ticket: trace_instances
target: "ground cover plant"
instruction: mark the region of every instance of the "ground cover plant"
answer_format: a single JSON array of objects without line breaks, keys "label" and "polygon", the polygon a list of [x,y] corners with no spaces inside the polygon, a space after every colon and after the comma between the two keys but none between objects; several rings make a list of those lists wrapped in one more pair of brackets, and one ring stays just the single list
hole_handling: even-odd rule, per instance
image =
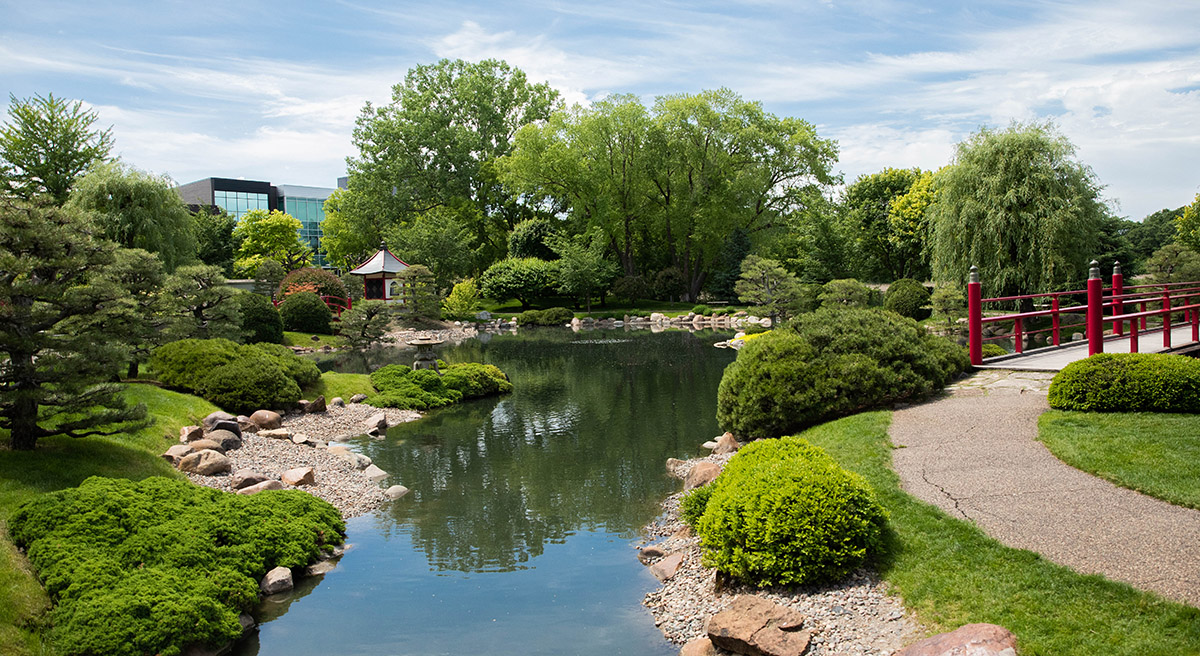
[{"label": "ground cover plant", "polygon": [[806,431],[802,436],[828,453],[842,466],[865,477],[890,515],[885,555],[878,564],[881,575],[933,631],[951,630],[965,623],[986,622],[1005,626],[1017,635],[1021,656],[1089,656],[1102,653],[1133,656],[1191,654],[1200,653],[1200,610],[1094,575],[1084,575],[1055,564],[1031,552],[1005,547],[971,523],[955,519],[903,492],[891,465],[892,446],[887,432],[890,412],[868,412],[830,422]]},{"label": "ground cover plant", "polygon": [[1050,411],[1039,417],[1039,438],[1055,456],[1067,464],[1121,486],[1182,506],[1200,509],[1200,415],[1152,413],[1105,413]]},{"label": "ground cover plant", "polygon": [[1173,412],[1200,413],[1200,360],[1185,356],[1166,354],[1096,354],[1086,359],[1071,363],[1055,376],[1049,389],[1048,402],[1053,409],[1110,412]]},{"label": "ground cover plant", "polygon": [[440,367],[442,375],[428,369],[416,370],[400,365],[388,365],[377,370],[369,376],[376,393],[367,399],[365,403],[378,407],[389,407],[405,409],[424,410],[442,407],[462,400],[511,392],[513,388],[506,375],[494,365],[475,363],[462,363]]},{"label": "ground cover plant", "polygon": [[15,544],[25,549],[54,603],[50,640],[61,654],[172,655],[190,644],[218,646],[241,635],[238,615],[258,601],[258,580],[273,567],[301,568],[316,561],[322,552],[343,541],[345,527],[335,507],[305,492],[284,490],[248,496],[232,495],[177,479],[154,476],[140,481],[91,477],[78,487],[57,491],[26,502],[9,519],[9,530]]},{"label": "ground cover plant", "polygon": [[286,346],[265,343],[241,345],[223,339],[205,340],[190,339],[169,343],[157,349],[151,359],[150,367],[162,383],[170,387],[196,394],[231,412],[246,413],[265,408],[287,408],[299,401],[301,388],[315,384],[321,375],[315,364],[297,356]]}]

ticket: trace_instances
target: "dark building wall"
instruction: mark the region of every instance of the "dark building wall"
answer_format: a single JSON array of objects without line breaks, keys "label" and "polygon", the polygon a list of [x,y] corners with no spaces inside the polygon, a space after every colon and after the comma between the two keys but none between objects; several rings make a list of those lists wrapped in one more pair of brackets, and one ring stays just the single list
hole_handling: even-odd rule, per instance
[{"label": "dark building wall", "polygon": [[214,197],[213,178],[209,178],[193,182],[177,187],[177,191],[184,202],[192,206],[211,205],[214,203]]}]

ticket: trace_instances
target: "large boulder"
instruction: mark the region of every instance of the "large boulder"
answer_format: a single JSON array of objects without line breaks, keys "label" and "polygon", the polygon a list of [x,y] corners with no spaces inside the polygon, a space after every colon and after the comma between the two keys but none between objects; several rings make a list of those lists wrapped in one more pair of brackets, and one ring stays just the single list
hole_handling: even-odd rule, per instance
[{"label": "large boulder", "polygon": [[216,451],[223,454],[225,451],[224,447],[219,442],[206,438],[194,441],[188,444],[194,451],[209,450]]},{"label": "large boulder", "polygon": [[303,410],[307,413],[321,413],[326,412],[327,408],[325,396],[321,395],[307,405]]},{"label": "large boulder", "polygon": [[672,578],[678,571],[683,562],[685,554],[682,552],[676,552],[665,557],[657,563],[650,567],[650,571],[660,582],[664,582]]},{"label": "large boulder", "polygon": [[722,468],[720,464],[712,462],[699,462],[694,465],[684,480],[684,490],[691,490],[705,485],[714,481],[721,472]]},{"label": "large boulder", "polygon": [[364,427],[367,432],[386,431],[388,424],[387,418],[385,413],[381,412],[373,415],[364,421]]},{"label": "large boulder", "polygon": [[241,469],[233,473],[231,480],[231,484],[234,490],[240,490],[263,482],[271,479],[266,475],[260,472],[249,469]]},{"label": "large boulder", "polygon": [[240,438],[242,435],[242,431],[238,422],[235,418],[234,420],[223,420],[214,422],[212,426],[209,428],[209,432],[217,431],[221,431],[221,430],[229,432]]},{"label": "large boulder", "polygon": [[249,417],[251,422],[257,425],[260,430],[265,429],[279,429],[282,425],[282,418],[280,414],[269,410],[258,410]]},{"label": "large boulder", "polygon": [[220,445],[222,452],[239,449],[242,445],[242,441],[239,435],[227,430],[222,429],[208,432],[205,437],[206,440],[215,442]]},{"label": "large boulder", "polygon": [[259,483],[242,488],[237,490],[236,493],[242,495],[250,495],[269,490],[282,490],[287,488],[281,481],[273,479],[269,479]]},{"label": "large boulder", "polygon": [[202,421],[202,425],[206,431],[212,429],[214,424],[219,421],[235,421],[236,417],[229,413],[217,410],[205,417]]},{"label": "large boulder", "polygon": [[185,456],[180,460],[178,466],[181,471],[209,476],[225,472],[232,471],[232,461],[224,455],[214,450],[206,449]]},{"label": "large boulder", "polygon": [[389,499],[393,500],[401,498],[407,494],[411,490],[403,485],[392,485],[384,491],[384,495]]},{"label": "large boulder", "polygon": [[311,467],[299,467],[285,470],[281,475],[281,481],[288,485],[294,486],[315,484],[315,470]]},{"label": "large boulder", "polygon": [[252,421],[247,415],[239,415],[236,420],[243,435],[247,433],[257,433],[260,427]]},{"label": "large boulder", "polygon": [[276,567],[268,572],[260,582],[260,588],[264,595],[269,595],[288,591],[292,589],[294,584],[291,570],[285,567]]},{"label": "large boulder", "polygon": [[692,640],[685,644],[679,652],[679,656],[717,656],[717,651],[711,640],[707,637],[701,637]]},{"label": "large boulder", "polygon": [[913,644],[897,652],[895,656],[1016,656],[1016,637],[1005,628],[994,624],[977,623],[965,625],[954,631],[937,635]]},{"label": "large boulder", "polygon": [[708,638],[717,647],[749,656],[800,656],[808,647],[811,637],[811,631],[801,629],[805,617],[798,612],[754,595],[739,595],[726,609],[709,618],[707,629]]},{"label": "large boulder", "polygon": [[185,444],[196,440],[203,439],[204,435],[204,429],[200,426],[183,426],[180,431],[180,442]]},{"label": "large boulder", "polygon": [[181,459],[195,451],[193,447],[187,444],[179,444],[171,446],[162,456],[162,457],[176,467]]},{"label": "large boulder", "polygon": [[713,455],[721,455],[735,452],[740,448],[740,444],[731,432],[726,432],[716,440],[716,444],[713,450]]}]

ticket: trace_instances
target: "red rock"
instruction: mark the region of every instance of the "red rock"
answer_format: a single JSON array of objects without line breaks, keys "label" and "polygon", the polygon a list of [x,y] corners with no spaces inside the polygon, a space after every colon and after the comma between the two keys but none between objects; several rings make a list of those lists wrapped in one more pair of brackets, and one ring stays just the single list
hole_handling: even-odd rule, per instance
[{"label": "red rock", "polygon": [[660,581],[665,582],[674,576],[682,564],[685,553],[679,552],[667,556],[654,565],[650,567],[650,572]]},{"label": "red rock", "polygon": [[897,652],[895,656],[1016,656],[1016,637],[1005,628],[994,624],[977,623],[965,625],[951,632],[940,634],[913,644]]},{"label": "red rock", "polygon": [[800,656],[808,647],[811,637],[811,631],[801,629],[804,617],[798,612],[754,595],[741,595],[734,599],[729,607],[709,619],[707,630],[708,637],[716,647],[751,656]]},{"label": "red rock", "polygon": [[699,462],[694,465],[684,481],[684,489],[689,490],[697,488],[712,482],[720,474],[722,469],[721,465],[713,462]]}]

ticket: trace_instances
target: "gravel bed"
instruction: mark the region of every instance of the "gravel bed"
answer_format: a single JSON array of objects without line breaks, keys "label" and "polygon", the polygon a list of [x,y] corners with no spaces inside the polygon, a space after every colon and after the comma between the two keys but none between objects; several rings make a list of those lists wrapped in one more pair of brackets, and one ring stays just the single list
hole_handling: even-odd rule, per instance
[{"label": "gravel bed", "polygon": [[[678,572],[659,589],[647,594],[642,602],[652,613],[658,626],[669,641],[680,645],[705,635],[705,624],[710,616],[724,609],[738,594],[755,594],[796,610],[806,617],[805,628],[815,629],[815,636],[805,656],[861,655],[886,656],[925,634],[925,630],[906,613],[899,599],[887,594],[887,586],[872,570],[859,570],[846,581],[831,585],[760,589],[734,584],[725,586],[718,595],[716,572],[702,566],[699,541],[678,517],[679,501],[683,494],[679,493],[667,498],[662,505],[664,513],[644,529],[647,538],[666,553],[684,552],[685,558]],[[706,457],[677,463],[671,472],[682,477],[699,461],[726,462],[731,455]]]},{"label": "gravel bed", "polygon": [[418,411],[387,408],[379,408],[355,402],[342,407],[328,405],[325,413],[291,413],[283,417],[283,427],[294,432],[327,442],[336,441],[340,438],[354,437],[364,435],[364,423],[366,419],[381,412],[385,414],[390,426],[415,420],[421,416]]}]

